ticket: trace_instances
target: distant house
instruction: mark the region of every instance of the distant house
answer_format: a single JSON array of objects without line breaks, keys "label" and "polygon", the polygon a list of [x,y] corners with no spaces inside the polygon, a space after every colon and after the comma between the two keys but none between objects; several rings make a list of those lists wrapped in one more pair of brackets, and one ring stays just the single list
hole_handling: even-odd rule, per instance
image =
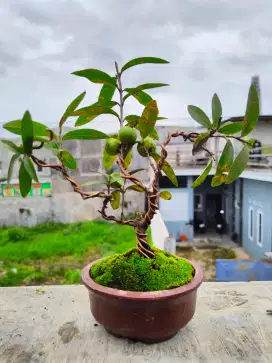
[{"label": "distant house", "polygon": [[[180,138],[175,139],[168,147],[169,162],[173,167],[178,178],[179,186],[175,187],[163,176],[160,181],[160,190],[167,189],[173,194],[173,198],[169,201],[160,200],[160,212],[170,233],[179,240],[181,234],[185,234],[189,240],[196,236],[211,237],[220,232],[226,234],[234,241],[240,245],[254,258],[264,258],[264,253],[272,251],[272,115],[261,115],[256,128],[249,137],[256,139],[247,168],[236,182],[230,185],[223,185],[215,188],[211,187],[211,179],[215,173],[215,169],[211,170],[210,174],[204,183],[195,189],[191,188],[192,183],[202,172],[209,159],[207,154],[203,152],[194,156],[192,154],[192,144],[184,141]],[[224,148],[224,142],[217,139],[210,139],[208,147],[218,158]],[[168,131],[173,132],[177,127],[171,128],[162,128],[158,130],[160,136],[166,135]],[[239,122],[243,121],[243,116],[229,118],[225,121]],[[240,150],[241,144],[235,141],[233,143],[236,155]],[[206,132],[201,128],[189,131]]]}]

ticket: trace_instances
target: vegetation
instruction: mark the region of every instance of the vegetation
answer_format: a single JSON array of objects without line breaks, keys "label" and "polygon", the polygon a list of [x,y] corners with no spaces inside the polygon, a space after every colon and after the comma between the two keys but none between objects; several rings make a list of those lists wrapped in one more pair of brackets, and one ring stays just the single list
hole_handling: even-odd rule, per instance
[{"label": "vegetation", "polygon": [[135,239],[133,231],[130,227],[118,225],[101,221],[91,221],[89,222],[81,222],[68,225],[55,223],[51,222],[30,228],[18,227],[0,229],[0,286],[36,285],[39,284],[67,284],[80,282],[80,271],[84,264],[99,258],[117,253],[122,253],[131,248],[135,245]]},{"label": "vegetation", "polygon": [[194,274],[194,270],[191,264],[185,260],[169,254],[167,252],[158,250],[153,248],[154,258],[148,259],[141,255],[138,250],[134,249],[125,253],[112,256],[103,259],[94,265],[91,271],[91,277],[98,283],[105,286],[128,291],[154,291],[171,289],[189,283],[193,278]]},{"label": "vegetation", "polygon": [[[193,144],[192,151],[194,155],[204,149],[210,156],[210,160],[204,171],[193,183],[193,187],[197,187],[205,180],[215,163],[215,158],[212,152],[207,149],[207,141],[212,138],[222,138],[226,140],[226,144],[216,168],[216,173],[212,180],[212,186],[231,183],[238,178],[246,166],[253,141],[247,138],[254,128],[258,120],[259,112],[258,94],[254,86],[250,87],[245,117],[243,122],[239,123],[231,122],[223,123],[221,102],[216,94],[212,97],[212,118],[210,119],[202,109],[192,105],[188,106],[188,111],[192,118],[207,130],[201,134],[193,132],[187,133],[182,131],[169,134],[166,139],[159,143],[158,151],[154,141],[159,139],[156,127],[157,120],[165,118],[160,116],[157,103],[145,90],[161,87],[169,85],[161,83],[148,83],[133,87],[125,88],[123,84],[123,74],[133,67],[146,63],[161,64],[168,64],[167,60],[151,57],[143,57],[130,60],[121,69],[115,61],[115,72],[111,75],[96,69],[87,69],[74,72],[76,76],[82,77],[95,84],[102,84],[98,99],[91,105],[79,108],[85,96],[85,91],[71,102],[60,119],[59,124],[59,131],[57,135],[45,125],[32,120],[30,112],[26,111],[21,120],[10,121],[4,125],[5,129],[22,136],[22,143],[19,147],[11,141],[2,140],[3,144],[14,152],[8,172],[8,181],[11,180],[14,164],[20,162],[19,178],[21,195],[25,198],[29,193],[32,181],[38,182],[34,164],[43,168],[50,168],[59,172],[72,186],[74,191],[81,195],[83,199],[101,198],[102,203],[100,214],[105,220],[132,227],[136,235],[136,248],[143,258],[157,260],[157,253],[159,262],[162,255],[152,249],[147,238],[147,231],[158,208],[159,198],[172,199],[169,192],[160,193],[158,185],[159,179],[162,172],[169,178],[174,185],[178,186],[177,178],[171,166],[167,161],[167,147],[173,138],[178,137]],[[106,173],[100,183],[105,186],[103,191],[88,193],[70,177],[69,170],[76,168],[76,159],[63,146],[63,140],[96,140],[101,139],[106,140],[103,158],[103,163],[106,170],[110,169],[115,163],[118,167],[120,172]],[[114,116],[121,127],[117,135],[108,135],[95,129],[85,128],[78,128],[63,135],[62,128],[69,117],[78,117],[74,126],[79,127],[88,124],[101,114]],[[148,200],[148,207],[146,212],[140,213],[132,219],[124,219],[124,206],[126,202],[126,192],[131,189],[145,194]],[[140,170],[131,170],[130,166],[133,158],[133,152],[137,152],[143,157],[147,157],[154,172],[148,187],[134,175]],[[35,155],[35,151],[44,147],[52,150],[59,160],[59,164],[47,164]],[[145,107],[141,115],[125,115],[125,106],[128,98],[134,98]],[[75,238],[73,248],[69,243],[63,242],[63,250],[82,252],[78,246]],[[231,140],[241,141],[243,147],[238,155],[234,156],[234,149]],[[120,209],[120,216],[108,215],[107,211],[109,204],[115,209]],[[154,262],[138,258],[137,262],[150,265]],[[116,102],[112,99],[117,94]],[[26,252],[22,249],[23,257]],[[89,184],[85,182],[84,187]]]}]

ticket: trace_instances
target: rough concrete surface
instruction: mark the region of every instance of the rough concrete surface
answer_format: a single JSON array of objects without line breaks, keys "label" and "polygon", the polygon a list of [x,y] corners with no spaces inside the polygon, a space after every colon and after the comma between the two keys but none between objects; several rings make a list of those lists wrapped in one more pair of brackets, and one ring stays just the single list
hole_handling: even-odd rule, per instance
[{"label": "rough concrete surface", "polygon": [[272,362],[272,316],[266,314],[266,309],[272,308],[272,282],[251,282],[249,283],[203,283],[199,290],[197,308],[194,319],[175,337],[167,342],[152,345],[148,345],[115,338],[106,333],[101,326],[97,325],[89,310],[89,304],[87,290],[82,286],[59,286],[8,288],[0,288],[0,363],[110,363],[174,363],[191,362],[213,363],[254,362],[259,363]]}]

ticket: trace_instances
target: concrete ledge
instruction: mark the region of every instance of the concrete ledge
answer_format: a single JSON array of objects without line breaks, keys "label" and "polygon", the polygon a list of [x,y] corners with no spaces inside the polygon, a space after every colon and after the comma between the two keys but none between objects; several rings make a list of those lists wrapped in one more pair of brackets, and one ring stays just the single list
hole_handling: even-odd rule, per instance
[{"label": "concrete ledge", "polygon": [[191,362],[213,363],[256,362],[261,363],[272,362],[272,316],[266,314],[266,309],[272,308],[272,282],[251,282],[249,283],[204,283],[199,290],[196,315],[189,325],[170,341],[161,344],[149,345],[117,339],[107,334],[102,327],[98,326],[90,313],[87,291],[83,286],[50,286],[42,287],[0,288],[0,363],[7,363],[80,363],[174,363]]}]

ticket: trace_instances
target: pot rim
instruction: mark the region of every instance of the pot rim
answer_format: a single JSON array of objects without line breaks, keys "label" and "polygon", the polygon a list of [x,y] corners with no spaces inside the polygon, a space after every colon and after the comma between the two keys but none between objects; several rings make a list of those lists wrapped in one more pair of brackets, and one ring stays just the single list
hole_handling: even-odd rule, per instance
[{"label": "pot rim", "polygon": [[90,290],[97,293],[110,297],[120,298],[124,299],[141,301],[142,300],[161,300],[176,297],[180,295],[185,295],[195,290],[199,287],[203,280],[203,273],[200,267],[196,263],[184,258],[183,259],[189,262],[193,266],[195,270],[195,274],[193,280],[187,284],[173,289],[145,292],[131,291],[121,290],[103,286],[97,283],[91,278],[89,273],[92,266],[100,260],[100,259],[92,262],[84,267],[81,274],[82,281],[85,286]]}]

